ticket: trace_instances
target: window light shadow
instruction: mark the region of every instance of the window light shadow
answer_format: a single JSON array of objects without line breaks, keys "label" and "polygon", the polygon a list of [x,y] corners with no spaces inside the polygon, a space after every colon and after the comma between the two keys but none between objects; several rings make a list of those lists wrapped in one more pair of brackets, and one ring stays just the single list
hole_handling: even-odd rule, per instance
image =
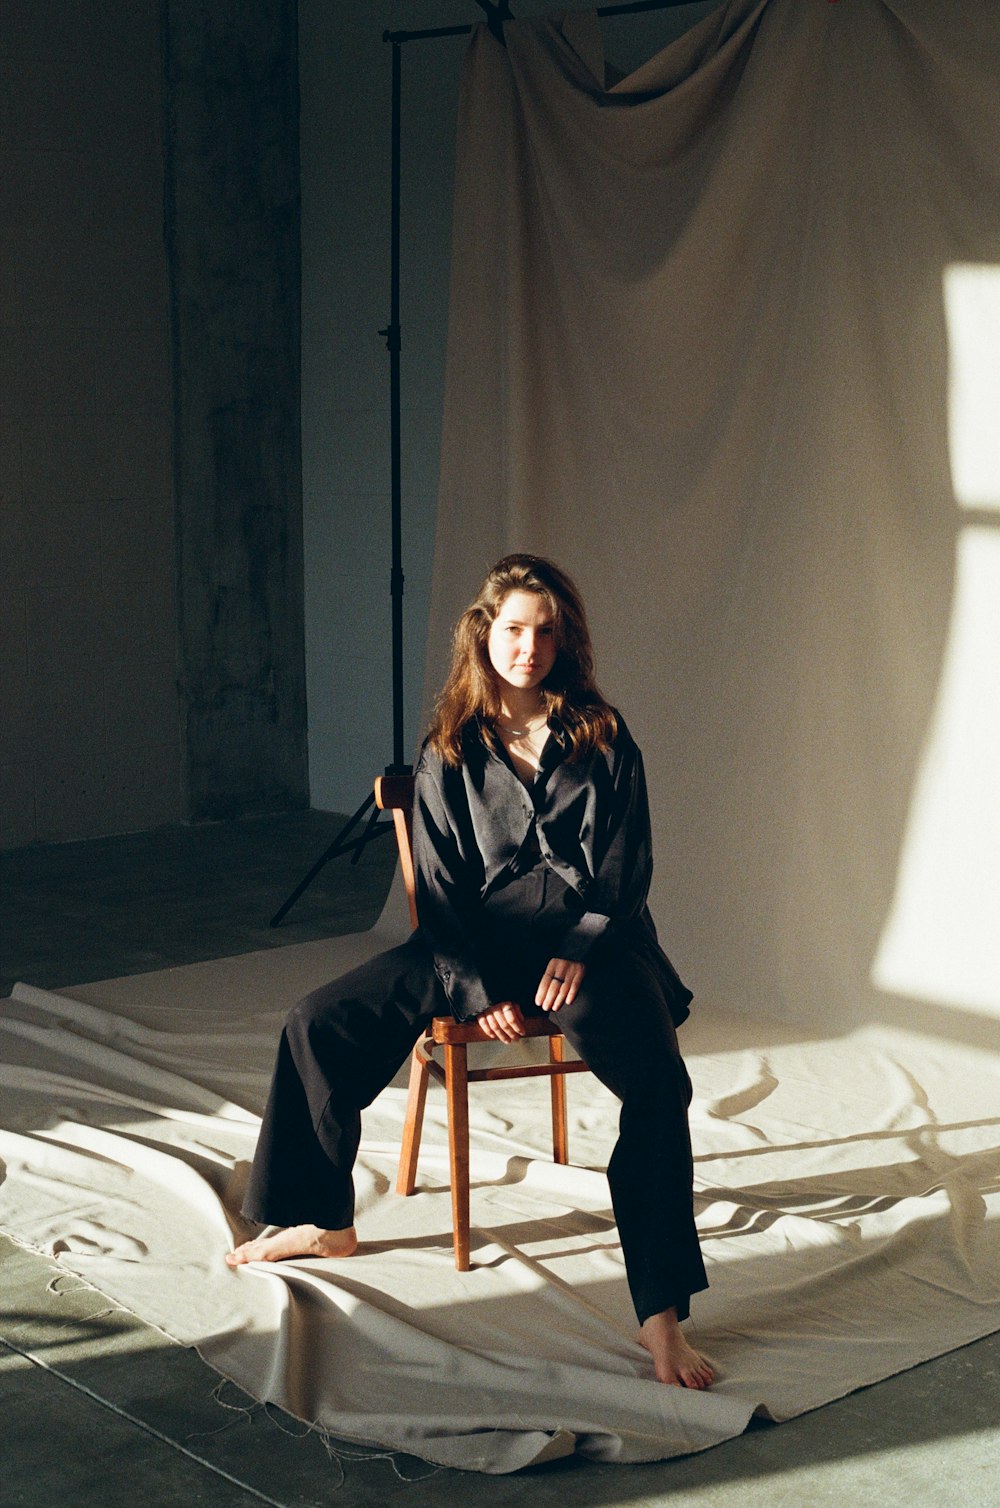
[{"label": "window light shadow", "polygon": [[873,965],[872,982],[887,993],[1000,1019],[1000,720],[1000,424],[1000,265],[954,263],[945,269],[943,286],[948,345],[948,423],[950,468],[961,521],[957,543],[953,610],[935,707],[914,791],[902,847],[894,897]]}]

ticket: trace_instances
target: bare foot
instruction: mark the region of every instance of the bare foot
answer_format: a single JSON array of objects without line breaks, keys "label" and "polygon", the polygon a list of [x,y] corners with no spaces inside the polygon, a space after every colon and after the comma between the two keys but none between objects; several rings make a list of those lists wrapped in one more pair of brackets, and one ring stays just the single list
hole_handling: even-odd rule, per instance
[{"label": "bare foot", "polygon": [[708,1389],[715,1378],[710,1364],[689,1344],[680,1327],[675,1308],[647,1317],[640,1330],[639,1342],[653,1356],[655,1373],[658,1380],[664,1383],[700,1390]]},{"label": "bare foot", "polygon": [[336,1257],[343,1258],[353,1255],[357,1247],[356,1232],[354,1226],[340,1230],[328,1230],[307,1224],[285,1228],[272,1235],[258,1238],[244,1243],[225,1255],[225,1261],[231,1268],[253,1261],[274,1261],[303,1256]]}]

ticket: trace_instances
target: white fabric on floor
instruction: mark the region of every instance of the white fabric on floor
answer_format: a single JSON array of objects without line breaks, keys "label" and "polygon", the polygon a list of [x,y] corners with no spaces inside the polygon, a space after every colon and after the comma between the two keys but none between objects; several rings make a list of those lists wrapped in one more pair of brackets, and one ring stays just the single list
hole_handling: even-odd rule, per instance
[{"label": "white fabric on floor", "polygon": [[243,1233],[237,1213],[283,1012],[297,996],[396,938],[388,925],[366,934],[80,987],[58,995],[20,985],[0,1007],[0,1230],[44,1253],[177,1341],[193,1345],[223,1375],[339,1437],[415,1453],[435,1463],[501,1473],[575,1450],[597,1460],[640,1461],[700,1450],[740,1433],[755,1410],[781,1420],[997,1329],[1000,1295],[1000,1059],[984,1051],[874,1027],[840,1039],[810,1039],[788,1026],[696,1012],[681,1034],[693,1077],[698,1218],[712,1289],[694,1300],[694,1332],[720,1372],[716,1387],[704,1395],[658,1385],[637,1338],[603,1171],[615,1135],[616,1102],[586,1074],[569,1081],[572,1167],[549,1162],[548,1090],[539,1082],[473,1087],[473,1271],[453,1270],[442,1096],[432,1086],[416,1196],[406,1201],[392,1193],[405,1099],[403,1083],[388,1088],[368,1113],[358,1173],[360,1253],[349,1261],[301,1261],[229,1271],[222,1256]]}]

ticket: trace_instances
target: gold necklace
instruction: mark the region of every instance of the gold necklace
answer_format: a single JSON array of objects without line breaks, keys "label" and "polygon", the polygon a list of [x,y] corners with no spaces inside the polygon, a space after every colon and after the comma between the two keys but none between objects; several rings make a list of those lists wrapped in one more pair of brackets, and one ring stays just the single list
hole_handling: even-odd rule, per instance
[{"label": "gold necklace", "polygon": [[545,724],[546,719],[533,726],[529,722],[529,726],[522,728],[515,728],[496,719],[502,731],[513,737],[518,738],[527,736],[540,730]]}]

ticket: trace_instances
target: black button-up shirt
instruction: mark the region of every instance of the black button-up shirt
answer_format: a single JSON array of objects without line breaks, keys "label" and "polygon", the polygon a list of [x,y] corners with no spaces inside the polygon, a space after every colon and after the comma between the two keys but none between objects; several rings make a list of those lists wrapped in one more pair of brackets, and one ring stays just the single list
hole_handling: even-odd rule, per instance
[{"label": "black button-up shirt", "polygon": [[638,947],[654,965],[676,1023],[684,1019],[691,996],[660,949],[646,903],[652,870],[650,820],[641,754],[619,714],[614,747],[571,762],[566,759],[566,739],[559,724],[552,720],[534,783],[526,788],[500,744],[495,752],[484,740],[478,719],[469,723],[463,733],[463,763],[457,768],[447,764],[425,744],[416,769],[413,833],[419,923],[430,943],[437,971],[457,1019],[470,1019],[493,1005],[476,956],[484,900],[516,871],[519,857],[535,841],[544,860],[579,896],[583,906],[577,918],[570,915],[554,956],[583,962],[597,942],[611,934],[624,946]]}]

